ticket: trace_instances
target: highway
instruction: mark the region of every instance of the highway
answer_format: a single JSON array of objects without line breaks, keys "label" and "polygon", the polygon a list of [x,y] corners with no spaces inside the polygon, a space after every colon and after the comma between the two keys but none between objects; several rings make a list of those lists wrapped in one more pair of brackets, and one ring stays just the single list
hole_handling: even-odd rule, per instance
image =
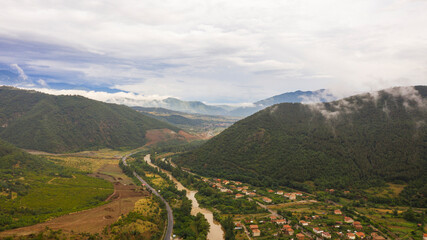
[{"label": "highway", "polygon": [[[166,207],[168,218],[167,228],[166,233],[164,237],[164,240],[171,240],[172,238],[173,224],[173,213],[171,208],[167,201],[152,187],[144,180],[134,171],[133,173],[136,178],[143,184],[145,184],[145,187],[150,190],[153,194],[159,197],[164,203]],[[128,165],[126,161],[127,158],[136,153],[132,153],[127,155],[122,158],[122,161],[125,166],[129,166]]]}]

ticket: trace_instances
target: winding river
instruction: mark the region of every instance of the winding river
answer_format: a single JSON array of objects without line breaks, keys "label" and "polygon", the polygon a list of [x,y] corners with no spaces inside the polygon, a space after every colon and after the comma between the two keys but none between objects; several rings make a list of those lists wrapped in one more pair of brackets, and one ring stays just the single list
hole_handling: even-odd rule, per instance
[{"label": "winding river", "polygon": [[174,181],[177,186],[178,191],[179,190],[186,190],[186,195],[192,202],[192,207],[191,214],[193,215],[197,215],[198,213],[202,213],[205,217],[210,225],[210,229],[207,238],[209,240],[217,240],[224,239],[224,232],[220,224],[213,219],[213,214],[210,210],[203,208],[200,207],[198,202],[194,195],[198,192],[194,190],[190,190],[185,187],[167,171],[162,169],[151,163],[150,156],[151,155],[146,155],[144,159],[149,165],[157,168],[168,175],[171,180]]}]

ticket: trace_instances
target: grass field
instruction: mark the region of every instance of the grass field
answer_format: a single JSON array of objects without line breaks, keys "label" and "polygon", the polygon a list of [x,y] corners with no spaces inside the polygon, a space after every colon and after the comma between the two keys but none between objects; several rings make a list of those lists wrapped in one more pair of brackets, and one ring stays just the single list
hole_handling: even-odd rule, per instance
[{"label": "grass field", "polygon": [[99,169],[105,165],[110,164],[117,164],[121,157],[129,152],[124,152],[108,149],[102,149],[98,151],[87,151],[70,154],[52,155],[46,155],[46,157],[55,162],[59,164],[64,166],[73,168],[82,171],[90,173],[96,172]]}]

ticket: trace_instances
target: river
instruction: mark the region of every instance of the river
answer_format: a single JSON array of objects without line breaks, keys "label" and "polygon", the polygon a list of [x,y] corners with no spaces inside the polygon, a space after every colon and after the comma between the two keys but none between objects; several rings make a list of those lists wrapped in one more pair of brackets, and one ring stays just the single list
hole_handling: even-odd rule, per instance
[{"label": "river", "polygon": [[200,207],[198,202],[194,195],[198,192],[194,190],[190,190],[185,187],[167,171],[159,168],[159,167],[151,163],[150,154],[146,155],[144,159],[149,165],[157,168],[168,175],[171,180],[174,181],[177,186],[178,191],[179,190],[186,190],[186,195],[192,202],[192,207],[191,214],[193,215],[197,215],[198,213],[202,213],[205,217],[210,225],[210,229],[207,238],[209,240],[217,240],[224,239],[224,232],[220,224],[213,219],[213,214],[210,210],[203,208]]}]

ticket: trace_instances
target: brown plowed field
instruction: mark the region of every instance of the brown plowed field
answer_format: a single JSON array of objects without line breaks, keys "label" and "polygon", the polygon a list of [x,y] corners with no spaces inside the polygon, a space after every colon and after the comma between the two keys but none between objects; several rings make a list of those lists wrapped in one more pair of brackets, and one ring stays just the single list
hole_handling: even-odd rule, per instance
[{"label": "brown plowed field", "polygon": [[[16,236],[28,235],[45,230],[46,227],[56,230],[61,229],[65,231],[73,231],[77,233],[81,233],[85,232],[92,233],[99,233],[103,230],[105,226],[114,223],[119,218],[121,214],[126,214],[133,210],[136,202],[138,200],[149,195],[148,191],[143,191],[140,187],[133,185],[128,185],[119,177],[114,177],[101,173],[97,173],[96,176],[114,182],[114,193],[107,199],[112,201],[111,202],[102,206],[91,209],[69,214],[53,219],[49,221],[31,226],[14,229],[2,232],[0,232],[0,238],[17,235]],[[111,170],[121,170],[118,166],[111,165],[105,167]]]}]

